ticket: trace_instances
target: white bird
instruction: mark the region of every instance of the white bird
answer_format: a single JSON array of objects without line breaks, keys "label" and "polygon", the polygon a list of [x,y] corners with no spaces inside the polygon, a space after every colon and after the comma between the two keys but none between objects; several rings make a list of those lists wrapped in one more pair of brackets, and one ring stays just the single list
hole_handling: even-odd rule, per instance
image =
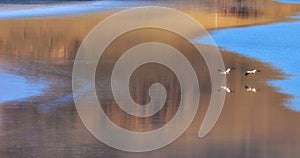
[{"label": "white bird", "polygon": [[255,74],[257,72],[262,72],[258,69],[252,69],[254,70],[250,70],[246,71],[245,76],[249,75],[250,74]]},{"label": "white bird", "polygon": [[233,93],[234,91],[229,89],[228,87],[224,86],[220,86],[220,88],[224,90],[228,93]]},{"label": "white bird", "polygon": [[256,88],[255,87],[251,87],[245,86],[246,91],[251,92],[255,92],[253,93],[257,92]]},{"label": "white bird", "polygon": [[217,71],[220,71],[220,74],[228,75],[230,72],[230,71],[235,69],[233,66],[232,68],[228,68],[225,70],[218,69],[220,70]]}]

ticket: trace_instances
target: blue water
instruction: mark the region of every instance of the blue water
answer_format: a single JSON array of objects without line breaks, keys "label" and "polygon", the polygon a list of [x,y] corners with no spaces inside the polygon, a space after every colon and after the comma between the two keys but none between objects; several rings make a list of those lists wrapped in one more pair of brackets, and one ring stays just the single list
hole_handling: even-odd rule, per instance
[{"label": "blue water", "polygon": [[77,2],[62,3],[44,4],[16,4],[0,5],[0,19],[16,18],[33,17],[37,17],[50,16],[70,14],[90,12],[97,11],[102,11],[123,8],[138,6],[143,5],[143,6],[148,5],[153,5],[153,2],[149,1],[113,1],[105,0],[103,1],[99,1]]},{"label": "blue water", "polygon": [[[236,52],[242,55],[258,59],[258,60],[269,63],[276,68],[286,73],[292,76],[288,76],[286,80],[281,80],[271,81],[269,82],[279,88],[282,92],[293,95],[295,97],[286,105],[295,110],[300,111],[300,90],[299,92],[300,84],[300,21],[295,22],[289,22],[277,23],[259,26],[254,26],[238,28],[232,28],[217,30],[212,32],[212,36],[218,46],[225,50]],[[201,43],[211,44],[212,43],[207,43],[205,38],[198,38],[194,41]],[[300,18],[300,13],[298,16],[294,16],[293,18]]]},{"label": "blue water", "polygon": [[276,0],[279,2],[285,3],[296,4],[300,4],[300,0]]},{"label": "blue water", "polygon": [[42,94],[42,90],[47,87],[47,85],[39,81],[37,81],[33,82],[26,79],[24,77],[6,73],[1,71],[0,72],[0,103],[1,103],[14,100],[27,98],[33,96],[39,95]]},{"label": "blue water", "polygon": [[46,4],[57,3],[68,2],[87,1],[98,1],[96,0],[1,0],[0,3],[1,4]]}]

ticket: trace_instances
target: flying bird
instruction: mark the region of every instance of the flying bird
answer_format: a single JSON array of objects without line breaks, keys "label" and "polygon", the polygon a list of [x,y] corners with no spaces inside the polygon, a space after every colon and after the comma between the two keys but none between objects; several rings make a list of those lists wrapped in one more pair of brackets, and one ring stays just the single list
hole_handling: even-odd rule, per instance
[{"label": "flying bird", "polygon": [[246,91],[251,92],[255,92],[253,93],[257,92],[256,88],[254,87],[249,87],[246,85],[245,87]]},{"label": "flying bird", "polygon": [[223,70],[219,69],[218,71],[220,71],[220,74],[228,75],[230,72],[230,71],[236,69],[233,67],[229,68],[225,69],[227,70]]},{"label": "flying bird", "polygon": [[[224,86],[220,86],[221,89],[228,93],[234,93],[234,91],[229,89],[228,87]],[[220,90],[219,89],[219,91],[220,91]]]},{"label": "flying bird", "polygon": [[262,72],[258,69],[252,69],[254,70],[250,70],[246,71],[245,76],[249,75],[250,74],[256,74],[256,72]]}]

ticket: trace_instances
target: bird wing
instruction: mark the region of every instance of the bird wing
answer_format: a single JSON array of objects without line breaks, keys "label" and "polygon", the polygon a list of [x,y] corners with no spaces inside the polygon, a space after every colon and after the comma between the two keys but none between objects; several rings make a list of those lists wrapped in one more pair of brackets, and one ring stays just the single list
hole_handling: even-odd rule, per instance
[{"label": "bird wing", "polygon": [[226,90],[228,93],[232,91],[228,88],[226,88]]},{"label": "bird wing", "polygon": [[227,68],[225,72],[228,73],[231,71],[231,68],[228,68],[228,70]]}]

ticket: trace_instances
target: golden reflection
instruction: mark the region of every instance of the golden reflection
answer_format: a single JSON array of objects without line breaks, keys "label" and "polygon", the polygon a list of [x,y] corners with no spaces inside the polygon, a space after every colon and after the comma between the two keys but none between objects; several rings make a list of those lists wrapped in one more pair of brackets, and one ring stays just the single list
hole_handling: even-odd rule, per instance
[{"label": "golden reflection", "polygon": [[[75,54],[81,42],[85,36],[94,26],[114,12],[97,13],[92,13],[85,15],[44,18],[24,19],[0,20],[0,54],[12,55],[22,57],[47,60],[68,59],[74,59]],[[269,0],[262,1],[258,0],[250,0],[246,1],[236,0],[219,0],[217,4],[218,8],[218,28],[256,24],[263,23],[268,23],[280,20],[284,20],[284,16],[293,15],[300,10],[300,5],[294,5],[277,3]],[[205,8],[214,8],[215,4],[210,1],[206,0],[203,2],[190,2],[195,6],[201,6],[200,10],[190,9],[186,9],[189,5],[180,9],[196,19],[207,29],[215,29],[215,14],[214,9],[210,9],[206,10]]]},{"label": "golden reflection", "polygon": [[[4,157],[98,157],[153,157],[157,156],[164,157],[270,157],[299,157],[300,153],[298,149],[300,145],[300,114],[281,106],[291,97],[280,93],[273,87],[265,83],[272,79],[283,78],[282,74],[266,64],[228,52],[222,52],[225,64],[238,68],[235,72],[228,76],[228,85],[237,92],[233,94],[227,94],[225,105],[220,119],[210,134],[202,139],[198,138],[198,131],[207,108],[210,96],[210,86],[208,71],[199,56],[194,56],[190,48],[173,39],[173,44],[183,51],[193,64],[200,80],[201,92],[200,106],[196,118],[188,130],[177,141],[162,149],[147,153],[143,155],[136,153],[126,153],[106,146],[93,137],[84,126],[76,112],[72,97],[67,97],[71,92],[71,81],[70,76],[58,72],[62,70],[67,71],[69,75],[72,70],[72,62],[65,67],[46,67],[47,71],[42,70],[37,63],[29,68],[33,70],[40,69],[32,74],[46,75],[52,87],[42,96],[25,101],[7,103],[0,105],[0,155]],[[101,13],[92,13],[84,15],[46,18],[0,20],[0,55],[15,56],[19,59],[34,59],[54,61],[61,60],[73,60],[80,43],[88,32],[98,23],[114,12],[105,12]],[[165,122],[169,121],[176,112],[180,94],[178,82],[170,70],[164,69],[157,71],[152,70],[158,69],[153,65],[147,65],[134,73],[131,79],[130,92],[135,101],[139,103],[145,103],[149,101],[148,88],[151,84],[150,80],[163,81],[168,90],[167,106],[153,118],[139,118],[127,115],[116,105],[109,91],[99,92],[99,100],[106,106],[102,107],[115,124],[130,130],[145,131],[161,127]],[[283,16],[292,15],[300,10],[299,5],[280,4],[269,0],[218,0],[218,28],[241,26],[274,22],[280,20],[286,20]],[[215,29],[213,2],[209,0],[202,1],[210,10],[197,10],[187,9],[183,7],[179,8],[195,18],[208,29]],[[113,48],[104,61],[105,69],[100,70],[104,76],[98,75],[96,85],[97,89],[106,88],[110,70],[118,56]],[[250,67],[259,67],[264,73],[246,79],[243,72]],[[143,38],[137,31],[128,42],[115,48],[116,50],[123,49]],[[36,109],[48,102],[55,104],[52,110],[45,114]],[[258,87],[261,91],[254,93],[247,93],[243,86],[247,84]],[[159,33],[148,30],[148,38],[161,37]],[[13,63],[21,67],[25,67],[22,61]],[[181,2],[181,4],[192,6],[197,2],[191,2],[191,5]],[[1,61],[10,59],[1,56]],[[3,130],[7,131],[4,137],[1,132]]]}]

